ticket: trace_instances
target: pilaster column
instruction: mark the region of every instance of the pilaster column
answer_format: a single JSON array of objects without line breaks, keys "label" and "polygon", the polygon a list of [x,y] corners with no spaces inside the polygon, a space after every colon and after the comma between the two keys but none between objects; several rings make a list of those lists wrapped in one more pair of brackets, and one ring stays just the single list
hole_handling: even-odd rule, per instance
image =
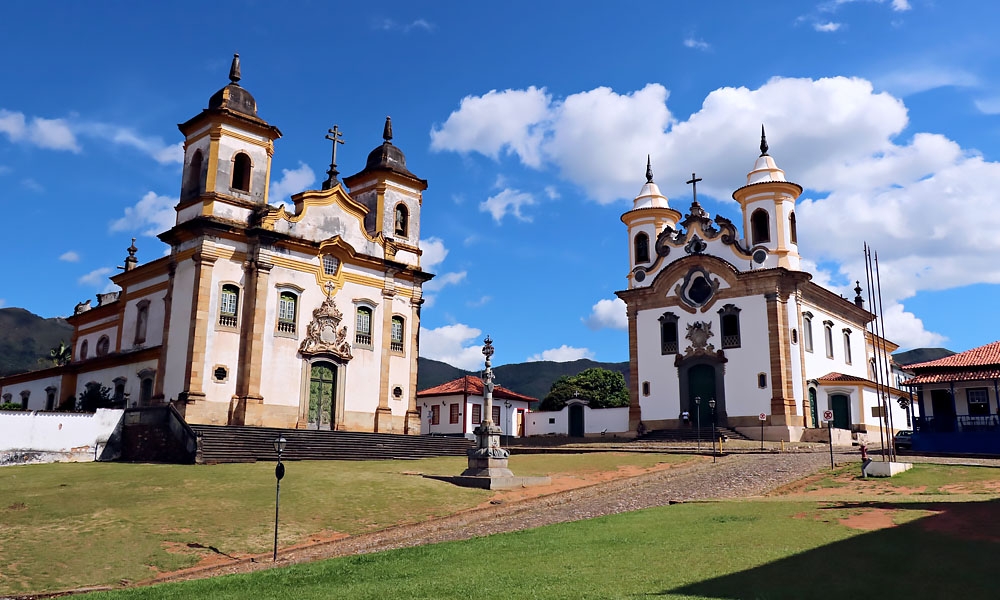
[{"label": "pilaster column", "polygon": [[[417,412],[417,389],[420,321],[421,306],[423,302],[422,298],[416,298],[411,301],[410,331],[408,349],[410,361],[410,369],[407,410],[405,416],[404,433],[416,435],[420,434],[420,418]],[[463,403],[463,418],[465,411]]]},{"label": "pilaster column", "polygon": [[378,405],[376,409],[373,431],[378,432],[387,432],[392,430],[392,418],[391,409],[388,404],[389,388],[389,373],[391,350],[391,320],[393,312],[393,300],[395,296],[395,289],[383,289],[382,294],[383,299],[382,308],[382,340],[380,354],[380,373]]},{"label": "pilaster column", "polygon": [[162,336],[160,354],[157,363],[157,370],[154,385],[154,393],[152,399],[154,404],[166,404],[164,391],[165,383],[165,371],[171,319],[172,301],[177,263],[171,258],[168,268],[168,287],[163,299],[164,309],[164,318],[162,326]]},{"label": "pilaster column", "polygon": [[209,311],[213,277],[213,267],[218,257],[207,254],[203,248],[191,258],[194,264],[194,283],[189,326],[188,347],[183,390],[179,396],[185,403],[192,403],[206,399],[203,389],[205,372],[205,356],[209,326],[212,321],[212,316]]},{"label": "pilaster column", "polygon": [[637,310],[633,305],[627,305],[627,314],[629,338],[629,395],[630,399],[629,408],[629,431],[637,431],[642,416],[641,411],[639,390],[638,353]]},{"label": "pilaster column", "polygon": [[793,418],[797,413],[792,387],[791,364],[789,354],[789,336],[787,318],[787,297],[783,299],[778,292],[765,294],[768,329],[772,396],[771,407],[772,425],[793,425]]},{"label": "pilaster column", "polygon": [[248,403],[263,404],[263,398],[260,392],[263,358],[263,337],[266,330],[266,312],[269,277],[273,264],[256,258],[244,262],[245,282],[241,311],[242,317],[238,364],[237,366],[235,404],[230,412],[230,424],[246,424],[246,407]]}]

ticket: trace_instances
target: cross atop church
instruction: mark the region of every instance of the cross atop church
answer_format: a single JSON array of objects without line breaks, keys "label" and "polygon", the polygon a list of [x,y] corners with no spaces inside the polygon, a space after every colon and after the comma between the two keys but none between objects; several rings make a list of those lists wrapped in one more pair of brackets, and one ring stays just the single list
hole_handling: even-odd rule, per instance
[{"label": "cross atop church", "polygon": [[323,189],[329,189],[336,185],[339,172],[336,167],[336,161],[337,145],[345,143],[342,137],[342,132],[339,127],[336,123],[333,128],[329,129],[325,139],[332,141],[332,153],[330,169],[327,172],[329,178],[323,184]]},{"label": "cross atop church", "polygon": [[702,178],[697,178],[695,174],[696,173],[692,173],[692,178],[685,183],[692,185],[693,193],[693,204],[698,204],[696,188],[697,182],[702,181]]},{"label": "cross atop church", "polygon": [[332,294],[335,287],[333,283],[329,281],[325,284],[324,289],[325,289],[327,298],[330,298]]}]

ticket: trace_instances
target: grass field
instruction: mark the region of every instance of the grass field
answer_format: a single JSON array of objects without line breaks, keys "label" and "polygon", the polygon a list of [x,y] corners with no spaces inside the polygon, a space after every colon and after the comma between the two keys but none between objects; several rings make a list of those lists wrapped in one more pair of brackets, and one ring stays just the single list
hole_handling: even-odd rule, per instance
[{"label": "grass field", "polygon": [[[157,573],[189,567],[215,549],[222,554],[241,555],[264,552],[271,548],[274,522],[274,465],[270,463],[203,466],[80,463],[6,467],[0,470],[0,594],[33,592],[149,579]],[[474,507],[490,498],[489,491],[468,489],[403,473],[458,474],[465,466],[465,458],[454,457],[413,461],[337,462],[291,462],[282,485],[280,545],[284,547],[335,533],[357,534],[401,523],[416,522]],[[609,454],[577,455],[528,455],[515,457],[517,474],[530,475],[569,473],[582,476],[625,466],[650,467],[663,462],[678,463],[690,458],[675,455]]]}]

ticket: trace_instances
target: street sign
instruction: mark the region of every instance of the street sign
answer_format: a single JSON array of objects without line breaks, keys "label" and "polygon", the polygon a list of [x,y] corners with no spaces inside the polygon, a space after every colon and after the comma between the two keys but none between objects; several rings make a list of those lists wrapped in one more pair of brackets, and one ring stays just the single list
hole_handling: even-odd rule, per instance
[{"label": "street sign", "polygon": [[766,421],[767,417],[766,413],[763,413],[763,412],[759,414],[759,420],[762,421]]},{"label": "street sign", "polygon": [[824,410],[822,416],[822,420],[825,422],[832,422],[834,419],[834,414],[832,410]]}]

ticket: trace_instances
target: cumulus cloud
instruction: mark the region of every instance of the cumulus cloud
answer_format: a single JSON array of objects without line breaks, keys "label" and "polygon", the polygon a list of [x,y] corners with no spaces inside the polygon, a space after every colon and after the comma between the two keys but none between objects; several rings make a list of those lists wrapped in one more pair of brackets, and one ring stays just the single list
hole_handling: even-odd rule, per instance
[{"label": "cumulus cloud", "polygon": [[93,286],[97,286],[105,282],[106,277],[112,272],[112,269],[108,267],[100,267],[78,278],[78,283],[82,285]]},{"label": "cumulus cloud", "polygon": [[482,353],[482,345],[475,344],[483,331],[461,323],[430,329],[421,327],[420,338],[420,356],[444,362],[458,368],[473,371],[483,368],[484,360]]},{"label": "cumulus cloud", "polygon": [[480,204],[480,212],[489,212],[498,224],[502,222],[504,216],[511,215],[521,221],[531,222],[531,217],[522,213],[521,208],[535,204],[534,197],[530,194],[516,189],[506,188],[497,194],[488,198]]},{"label": "cumulus cloud", "polygon": [[81,122],[73,124],[73,130],[82,135],[89,136],[121,146],[137,150],[148,156],[161,164],[181,164],[183,160],[183,142],[167,145],[161,137],[141,135],[130,128],[112,124],[96,122]]},{"label": "cumulus cloud", "polygon": [[80,147],[67,121],[63,119],[50,119],[39,117],[26,117],[23,113],[0,109],[0,133],[4,133],[12,143],[27,143],[41,148],[76,152],[80,152]]},{"label": "cumulus cloud", "polygon": [[421,239],[418,244],[419,248],[422,250],[421,261],[421,268],[426,271],[432,271],[438,265],[444,261],[448,254],[448,251],[442,239],[435,237],[431,237],[426,239]]},{"label": "cumulus cloud", "polygon": [[993,115],[1000,114],[1000,97],[991,97],[974,100],[974,104],[978,110],[984,114]]},{"label": "cumulus cloud", "polygon": [[79,254],[73,250],[62,253],[58,258],[60,261],[71,262],[79,262],[80,258]]},{"label": "cumulus cloud", "polygon": [[685,47],[699,50],[706,51],[712,47],[708,43],[703,40],[692,37],[688,37],[683,40],[683,44]]},{"label": "cumulus cloud", "polygon": [[819,23],[819,22],[813,24],[813,28],[817,31],[822,32],[834,32],[840,29],[841,25],[840,23],[828,21],[828,22]]},{"label": "cumulus cloud", "polygon": [[605,329],[626,330],[628,326],[627,322],[626,305],[624,301],[617,297],[613,299],[603,299],[597,302],[592,308],[592,312],[584,321],[588,328],[595,330]]},{"label": "cumulus cloud", "polygon": [[150,236],[155,236],[170,229],[176,223],[176,212],[174,208],[178,200],[171,197],[159,195],[149,190],[134,206],[125,208],[125,215],[110,224],[110,232],[119,232],[123,231],[134,232],[138,229],[141,235]]},{"label": "cumulus cloud", "polygon": [[547,361],[558,362],[567,362],[587,358],[594,358],[594,353],[586,348],[578,348],[565,345],[559,346],[561,347],[545,350],[539,354],[535,354],[525,359],[529,362]]},{"label": "cumulus cloud", "polygon": [[429,291],[439,291],[446,286],[460,283],[465,280],[467,273],[465,270],[460,272],[450,272],[439,275],[423,285],[423,289]]},{"label": "cumulus cloud", "polygon": [[879,87],[887,90],[892,93],[904,96],[944,87],[971,88],[981,85],[979,77],[972,73],[961,68],[951,67],[915,67],[910,66],[874,77],[873,82]]},{"label": "cumulus cloud", "polygon": [[314,183],[316,179],[315,173],[308,165],[300,161],[297,169],[282,169],[280,179],[271,182],[269,189],[269,200],[272,202],[282,202],[289,203],[290,196],[306,189]]}]

